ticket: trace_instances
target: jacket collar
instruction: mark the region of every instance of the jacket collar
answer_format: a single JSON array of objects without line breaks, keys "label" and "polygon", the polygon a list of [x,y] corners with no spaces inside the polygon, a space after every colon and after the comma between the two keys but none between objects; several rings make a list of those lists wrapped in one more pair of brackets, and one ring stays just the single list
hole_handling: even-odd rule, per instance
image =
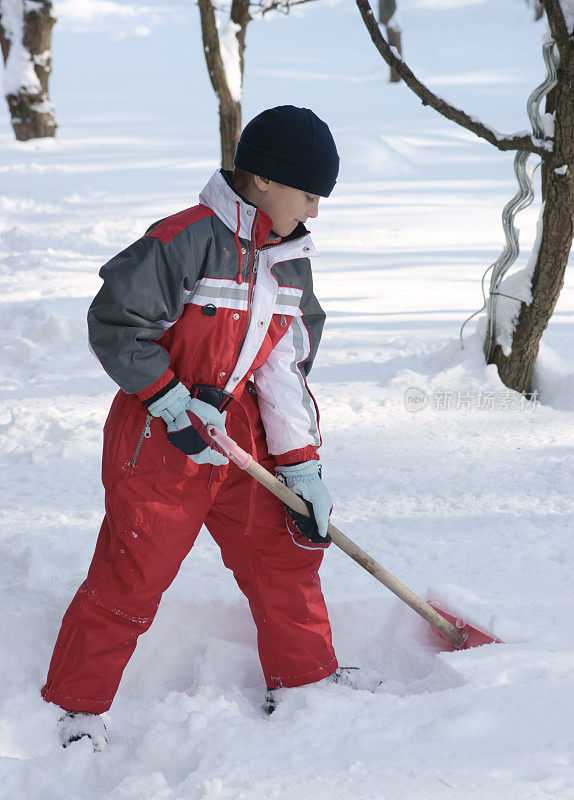
[{"label": "jacket collar", "polygon": [[[226,226],[238,237],[249,241],[254,240],[256,249],[261,249],[268,240],[273,224],[272,220],[267,214],[248,202],[234,190],[225,176],[230,178],[231,172],[217,169],[199,195],[199,202],[213,210]],[[305,256],[315,255],[316,252],[306,228],[301,223],[290,236],[282,239],[280,244],[273,244],[273,248],[281,248],[289,243],[300,245]]]}]

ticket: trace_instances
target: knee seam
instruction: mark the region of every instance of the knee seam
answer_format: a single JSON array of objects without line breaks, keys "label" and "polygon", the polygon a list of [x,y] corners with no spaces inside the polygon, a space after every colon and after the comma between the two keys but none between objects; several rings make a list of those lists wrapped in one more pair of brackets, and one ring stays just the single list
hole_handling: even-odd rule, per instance
[{"label": "knee seam", "polygon": [[128,613],[119,608],[113,608],[105,604],[96,594],[95,589],[91,589],[89,593],[89,597],[95,605],[115,615],[132,622],[144,625],[150,624],[154,620],[155,615],[144,617],[139,617]]}]

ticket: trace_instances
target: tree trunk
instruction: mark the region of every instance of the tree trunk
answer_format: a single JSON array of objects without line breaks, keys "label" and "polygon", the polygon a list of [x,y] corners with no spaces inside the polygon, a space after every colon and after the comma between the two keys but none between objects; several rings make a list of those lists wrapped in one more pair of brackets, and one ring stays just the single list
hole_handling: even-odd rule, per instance
[{"label": "tree trunk", "polygon": [[242,122],[241,104],[236,102],[229,101],[225,97],[219,104],[220,127],[221,157],[222,167],[229,170],[233,170],[233,162],[238,140],[241,134]]},{"label": "tree trunk", "polygon": [[[547,93],[545,104],[545,114],[555,114],[556,110],[556,87],[555,87]],[[547,195],[548,173],[548,164],[544,159],[541,164],[541,192],[542,200],[545,201]]]},{"label": "tree trunk", "polygon": [[[211,0],[198,0],[205,57],[211,82],[219,102],[221,157],[221,164],[224,169],[233,169],[233,160],[242,125],[241,103],[232,96],[224,68],[214,10]],[[230,18],[232,22],[240,26],[237,35],[239,48],[241,83],[244,75],[244,57],[246,28],[249,21],[249,0],[233,0]]]},{"label": "tree trunk", "polygon": [[419,81],[403,60],[397,58],[382,35],[368,0],[355,0],[373,42],[387,63],[395,67],[404,81],[425,105],[430,105],[445,117],[485,139],[501,150],[516,150],[539,154],[545,163],[546,170],[543,176],[543,190],[546,194],[542,225],[541,239],[531,284],[532,302],[528,305],[522,304],[513,336],[512,350],[509,356],[505,356],[500,345],[496,347],[491,361],[497,365],[500,378],[509,388],[522,392],[530,392],[533,372],[541,337],[551,317],[564,282],[564,275],[574,236],[574,39],[568,30],[561,0],[542,0],[552,38],[560,54],[560,62],[557,72],[557,84],[549,101],[549,108],[555,103],[555,134],[550,151],[547,140],[540,142],[531,135],[516,134],[509,136],[502,136],[478,120],[440,98]]},{"label": "tree trunk", "polygon": [[[379,0],[379,21],[386,26],[387,40],[390,46],[396,48],[399,54],[402,54],[401,34],[401,30],[398,22],[396,0]],[[390,82],[400,82],[400,76],[395,68],[391,66],[390,71]]]},{"label": "tree trunk", "polygon": [[531,291],[533,299],[529,306],[523,302],[513,336],[512,351],[508,357],[504,355],[500,346],[495,349],[493,360],[505,385],[520,392],[530,392],[533,372],[541,337],[551,317],[564,281],[564,275],[574,235],[574,47],[570,47],[561,53],[561,60],[558,69],[558,82],[548,103],[555,104],[555,135],[553,156],[548,159],[544,177],[545,204],[540,248],[532,280]]},{"label": "tree trunk", "polygon": [[[36,0],[32,3],[22,1],[21,6],[21,18],[16,16],[15,11],[20,11],[13,3],[9,23],[6,9],[0,16],[0,42],[7,73],[7,88],[6,95],[10,111],[13,128],[17,140],[26,141],[35,138],[55,137],[56,128],[53,107],[49,99],[48,84],[51,67],[51,36],[55,18],[52,14],[52,0]],[[0,1],[0,12],[3,7]]]}]

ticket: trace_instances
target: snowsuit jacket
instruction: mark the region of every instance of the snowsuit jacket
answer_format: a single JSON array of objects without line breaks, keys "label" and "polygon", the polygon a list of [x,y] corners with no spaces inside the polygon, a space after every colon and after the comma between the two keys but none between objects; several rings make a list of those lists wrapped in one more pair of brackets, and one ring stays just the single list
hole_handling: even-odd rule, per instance
[{"label": "snowsuit jacket", "polygon": [[104,282],[88,312],[90,345],[108,374],[126,392],[146,401],[176,378],[186,385],[203,384],[220,387],[240,398],[248,380],[253,382],[270,452],[281,466],[316,458],[320,441],[318,410],[306,382],[321,336],[325,315],[314,295],[309,257],[316,253],[308,231],[301,223],[288,238],[271,240],[272,218],[240,197],[231,186],[231,173],[217,170],[199,196],[200,204],[154,223],[144,236],[109,261],[99,272]]}]

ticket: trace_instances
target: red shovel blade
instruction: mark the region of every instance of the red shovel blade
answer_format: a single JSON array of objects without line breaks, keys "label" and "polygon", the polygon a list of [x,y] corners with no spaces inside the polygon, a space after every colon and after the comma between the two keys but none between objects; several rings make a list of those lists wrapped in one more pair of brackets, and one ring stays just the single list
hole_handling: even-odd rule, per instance
[{"label": "red shovel blade", "polygon": [[465,638],[461,645],[457,647],[445,636],[439,631],[431,625],[434,632],[442,639],[447,642],[450,650],[458,650],[467,649],[493,643],[504,643],[501,639],[495,637],[482,629],[472,626],[439,606],[439,604],[433,601],[427,601],[429,605],[449,622],[462,632]]}]

